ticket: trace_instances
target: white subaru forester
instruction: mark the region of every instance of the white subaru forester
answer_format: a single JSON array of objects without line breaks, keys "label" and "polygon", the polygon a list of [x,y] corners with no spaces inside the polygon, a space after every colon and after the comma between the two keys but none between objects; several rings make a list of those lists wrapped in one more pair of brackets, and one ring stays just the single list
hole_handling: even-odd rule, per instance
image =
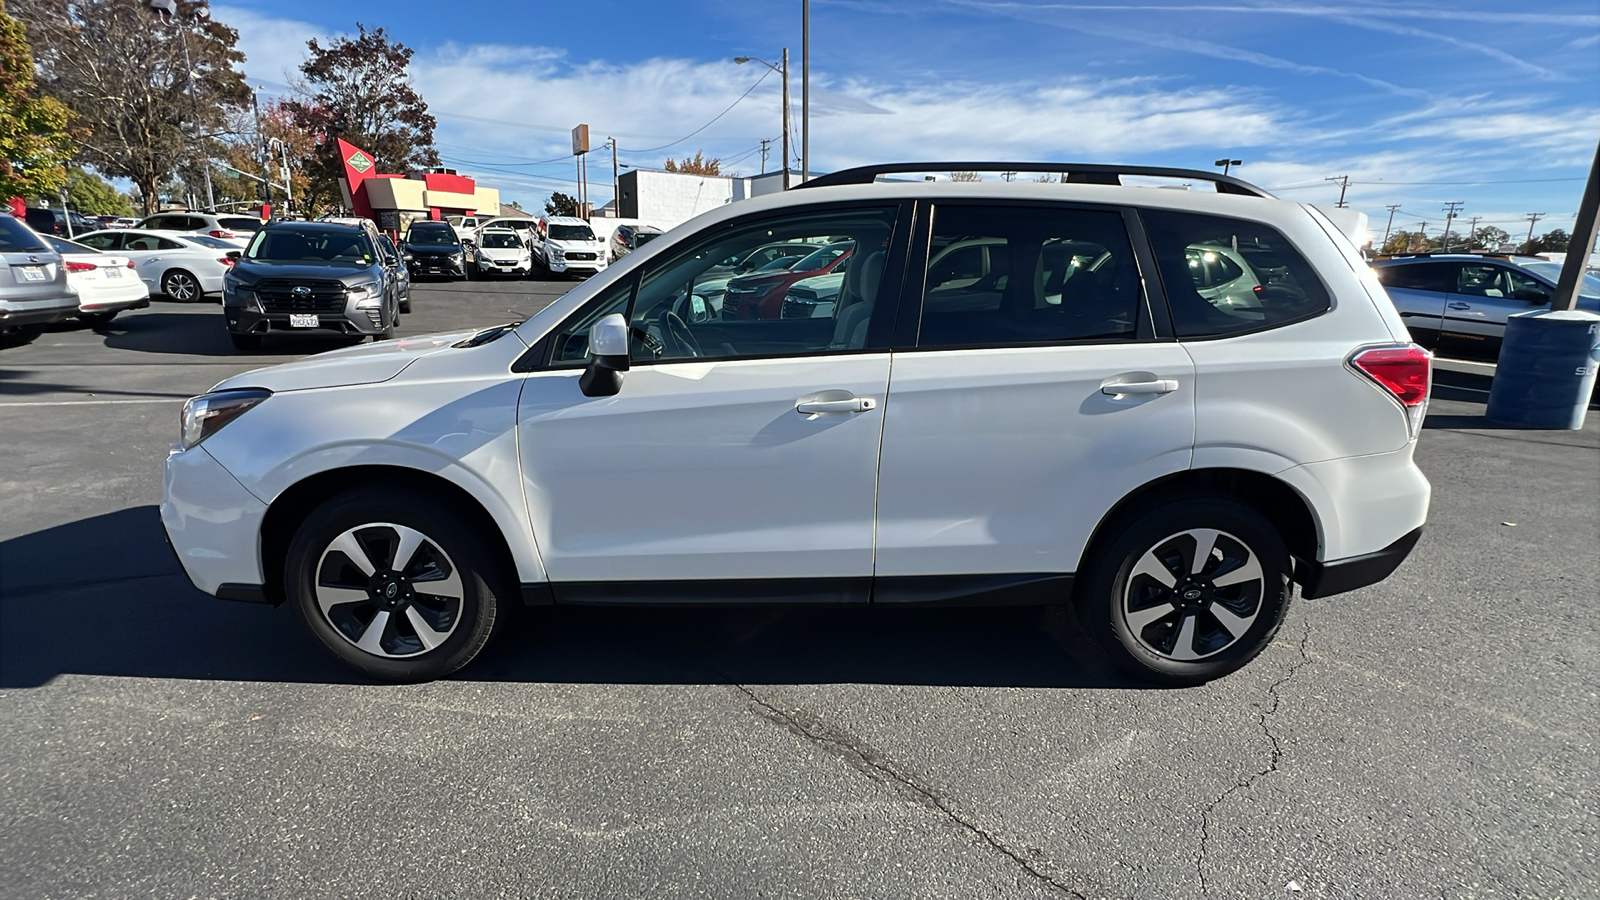
[{"label": "white subaru forester", "polygon": [[[1222,175],[1171,169],[1016,163],[983,168],[1062,173],[1059,183],[885,181],[883,176],[976,168],[968,164],[899,164],[840,172],[778,195],[731,204],[674,229],[519,325],[347,349],[233,377],[185,406],[180,445],[168,456],[162,519],[183,566],[199,589],[226,599],[293,604],[313,634],[338,656],[380,679],[438,678],[470,662],[513,604],[657,603],[1069,604],[1084,637],[1128,672],[1162,684],[1192,684],[1233,672],[1262,650],[1282,622],[1295,582],[1307,598],[1352,590],[1388,577],[1419,539],[1431,492],[1412,455],[1428,399],[1431,364],[1354,248],[1322,214]],[[696,285],[719,276],[719,264],[775,242],[847,241],[856,247],[831,315],[727,320]],[[1173,191],[1121,185],[1123,174],[1215,183],[1216,190]]]}]

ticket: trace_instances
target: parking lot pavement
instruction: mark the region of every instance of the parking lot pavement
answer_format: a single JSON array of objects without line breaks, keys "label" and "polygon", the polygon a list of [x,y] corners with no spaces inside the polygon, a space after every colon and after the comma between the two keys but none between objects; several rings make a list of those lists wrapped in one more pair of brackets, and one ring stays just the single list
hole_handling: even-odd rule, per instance
[{"label": "parking lot pavement", "polygon": [[[1270,897],[1297,883],[1302,897],[1593,897],[1598,798],[1593,773],[1600,706],[1600,557],[1600,411],[1580,433],[1498,430],[1480,417],[1492,371],[1443,364],[1418,458],[1436,488],[1429,527],[1414,555],[1388,582],[1349,595],[1295,603],[1276,643],[1241,673],[1197,689],[1153,692],[1117,682],[1063,648],[1074,646],[1059,614],[1027,610],[539,610],[522,615],[482,659],[451,680],[417,687],[370,685],[314,647],[287,610],[217,601],[192,589],[163,544],[155,506],[181,399],[232,373],[323,347],[279,344],[245,358],[229,349],[215,307],[156,304],[97,333],[68,326],[0,358],[0,896],[586,896]],[[422,284],[401,336],[519,319],[570,287],[570,283]]]}]

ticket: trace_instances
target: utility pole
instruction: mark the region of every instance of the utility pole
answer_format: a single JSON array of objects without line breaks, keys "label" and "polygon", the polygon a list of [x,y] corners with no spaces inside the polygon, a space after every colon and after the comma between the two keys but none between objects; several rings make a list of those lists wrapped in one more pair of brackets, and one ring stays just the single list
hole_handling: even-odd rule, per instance
[{"label": "utility pole", "polygon": [[1483,217],[1479,216],[1472,216],[1469,221],[1469,232],[1467,238],[1467,250],[1471,251],[1476,232],[1476,223]]},{"label": "utility pole", "polygon": [[769,151],[770,139],[762,139],[760,147],[761,165],[761,173],[765,175]]},{"label": "utility pole", "polygon": [[259,105],[259,92],[262,88],[258,86],[253,93],[253,102],[257,152],[257,160],[261,167],[263,178],[261,189],[262,194],[261,199],[269,210],[271,205],[271,177],[267,145],[263,135]]},{"label": "utility pole", "polygon": [[1447,214],[1444,230],[1441,238],[1442,244],[1442,250],[1447,253],[1449,252],[1450,228],[1452,222],[1459,210],[1464,205],[1464,201],[1447,201],[1446,205],[1443,209]]},{"label": "utility pole", "polygon": [[1400,207],[1399,203],[1394,205],[1387,205],[1386,208],[1389,212],[1388,222],[1385,231],[1383,240],[1380,244],[1380,249],[1387,244],[1390,234],[1394,217],[1396,212]]},{"label": "utility pole", "polygon": [[809,0],[802,0],[802,111],[801,156],[802,183],[809,180]]},{"label": "utility pole", "polygon": [[790,107],[788,47],[782,49],[782,65],[781,69],[783,80],[782,119],[784,130],[782,138],[784,161],[783,190],[790,189],[790,155],[789,151]]},{"label": "utility pole", "polygon": [[1421,252],[1428,252],[1425,232],[1428,223],[1422,220],[1419,225],[1418,239],[1421,245]]},{"label": "utility pole", "polygon": [[620,186],[617,143],[615,137],[608,137],[607,141],[612,152],[613,162],[613,199],[614,215],[620,218]]},{"label": "utility pole", "polygon": [[[200,110],[194,84],[194,71],[183,22],[177,19],[175,14],[177,7],[175,3],[164,3],[159,0],[145,0],[145,4],[159,19],[164,18],[169,24],[173,24],[179,35],[184,58],[186,85],[194,117],[196,158],[200,162],[207,202],[207,211],[215,211],[215,201],[209,169],[209,153],[201,153]],[[203,5],[196,13],[197,18],[209,19],[209,9]]]},{"label": "utility pole", "polygon": [[[1526,244],[1531,245],[1533,240],[1533,232],[1535,224],[1541,218],[1543,218],[1548,214],[1542,213],[1530,213],[1526,216],[1530,222]],[[1532,250],[1530,246],[1529,251],[1531,255]]]},{"label": "utility pole", "polygon": [[1340,187],[1340,196],[1335,208],[1345,208],[1345,195],[1349,182],[1349,175],[1343,175],[1341,176],[1331,176],[1324,179],[1326,181],[1339,183]]}]

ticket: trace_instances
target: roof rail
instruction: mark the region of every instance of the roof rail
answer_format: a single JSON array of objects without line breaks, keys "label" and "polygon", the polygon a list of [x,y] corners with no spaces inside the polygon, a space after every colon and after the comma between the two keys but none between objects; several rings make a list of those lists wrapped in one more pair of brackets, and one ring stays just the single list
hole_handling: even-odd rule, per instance
[{"label": "roof rail", "polygon": [[798,185],[803,188],[874,183],[878,177],[891,174],[942,171],[1001,172],[1040,172],[1063,173],[1068,183],[1119,185],[1121,176],[1129,175],[1179,178],[1215,183],[1217,192],[1267,198],[1274,197],[1270,193],[1245,181],[1218,173],[1178,168],[1097,164],[1032,162],[916,162],[912,163],[890,163],[857,167],[815,177]]}]

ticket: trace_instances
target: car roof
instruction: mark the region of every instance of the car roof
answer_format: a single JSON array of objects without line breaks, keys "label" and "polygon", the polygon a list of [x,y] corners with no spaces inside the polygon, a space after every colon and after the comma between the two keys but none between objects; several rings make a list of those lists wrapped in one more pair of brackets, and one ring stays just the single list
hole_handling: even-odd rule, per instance
[{"label": "car roof", "polygon": [[577,217],[551,216],[544,219],[547,224],[570,224],[589,225],[589,222]]},{"label": "car roof", "polygon": [[1434,261],[1475,261],[1496,260],[1513,264],[1541,263],[1550,261],[1537,257],[1503,254],[1475,253],[1419,253],[1378,259],[1373,261],[1374,266],[1404,265]]},{"label": "car roof", "polygon": [[293,229],[298,230],[328,231],[333,232],[347,230],[365,231],[364,227],[351,224],[333,222],[273,221],[267,223],[262,227],[264,231]]}]

